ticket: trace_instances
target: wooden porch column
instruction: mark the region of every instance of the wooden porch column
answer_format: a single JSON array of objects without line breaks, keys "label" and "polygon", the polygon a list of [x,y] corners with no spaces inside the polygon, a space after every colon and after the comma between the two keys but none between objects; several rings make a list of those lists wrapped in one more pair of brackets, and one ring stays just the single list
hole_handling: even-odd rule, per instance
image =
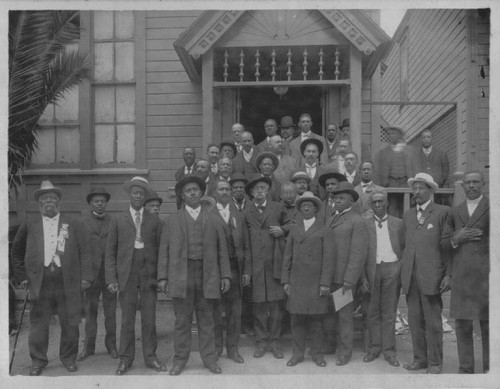
[{"label": "wooden porch column", "polygon": [[202,110],[203,114],[202,125],[202,149],[204,154],[208,144],[213,142],[214,107],[213,84],[213,50],[211,49],[202,56]]},{"label": "wooden porch column", "polygon": [[[380,135],[381,129],[382,107],[381,105],[371,105],[371,136],[370,155],[372,160],[374,160],[378,152],[381,148]],[[382,88],[381,84],[380,63],[376,69],[372,76],[371,81],[371,101],[382,101]]]},{"label": "wooden porch column", "polygon": [[350,87],[350,134],[353,151],[355,151],[361,159],[361,127],[362,85],[362,53],[355,47],[351,45],[350,48],[350,78],[351,82]]}]

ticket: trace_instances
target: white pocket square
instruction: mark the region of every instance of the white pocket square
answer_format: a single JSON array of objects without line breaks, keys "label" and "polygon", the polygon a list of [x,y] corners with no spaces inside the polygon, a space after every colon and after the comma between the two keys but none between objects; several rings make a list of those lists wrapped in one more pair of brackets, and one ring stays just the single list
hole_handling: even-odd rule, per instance
[{"label": "white pocket square", "polygon": [[433,227],[433,225],[432,224],[428,224],[427,229],[432,229]]}]

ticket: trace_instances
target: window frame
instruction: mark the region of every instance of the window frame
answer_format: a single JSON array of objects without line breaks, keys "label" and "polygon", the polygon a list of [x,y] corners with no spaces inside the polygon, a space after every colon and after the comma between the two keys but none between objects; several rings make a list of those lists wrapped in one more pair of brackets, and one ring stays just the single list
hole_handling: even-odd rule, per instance
[{"label": "window frame", "polygon": [[[409,101],[409,39],[408,28],[406,28],[401,37],[398,41],[399,49],[399,100],[403,102]],[[400,113],[404,105],[400,105],[399,109]]]}]

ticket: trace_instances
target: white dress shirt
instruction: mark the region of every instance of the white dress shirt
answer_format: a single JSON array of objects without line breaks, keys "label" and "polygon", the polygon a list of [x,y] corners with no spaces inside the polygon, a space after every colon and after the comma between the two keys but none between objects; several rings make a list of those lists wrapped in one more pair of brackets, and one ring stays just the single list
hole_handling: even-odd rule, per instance
[{"label": "white dress shirt", "polygon": [[311,131],[310,131],[306,133],[301,132],[301,142],[305,140],[310,138],[311,135]]},{"label": "white dress shirt", "polygon": [[432,146],[430,146],[430,147],[426,149],[427,148],[422,147],[422,150],[426,156],[430,156],[429,155],[432,151]]},{"label": "white dress shirt", "polygon": [[417,220],[419,220],[419,223],[423,213],[429,204],[430,204],[431,200],[429,199],[428,201],[421,205],[416,204],[418,205],[416,206],[417,212]]},{"label": "white dress shirt", "polygon": [[220,203],[217,203],[217,208],[219,212],[226,224],[230,223],[229,222],[230,212],[229,202],[225,207]]},{"label": "white dress shirt", "polygon": [[[261,214],[263,211],[263,210],[258,208],[259,206],[260,205],[256,203],[254,203],[256,208],[257,208],[257,209]],[[267,200],[265,200],[260,206],[263,207],[265,207],[267,203]]]},{"label": "white dress shirt", "polygon": [[249,164],[253,155],[254,149],[253,147],[248,153],[244,150],[242,150],[243,156],[246,162]]},{"label": "white dress shirt", "polygon": [[354,181],[356,173],[356,171],[352,171],[354,172],[352,173],[351,174],[346,171],[345,174],[347,181],[352,184],[353,180]]},{"label": "white dress shirt", "polygon": [[472,200],[467,199],[466,201],[469,217],[471,217],[476,209],[480,201],[482,200],[483,196],[482,194],[481,196],[476,199]]},{"label": "white dress shirt", "polygon": [[363,193],[366,193],[367,188],[372,184],[372,181],[371,181],[368,183],[361,182],[361,186]]},{"label": "white dress shirt", "polygon": [[59,212],[56,216],[51,218],[46,216],[42,216],[43,225],[44,245],[44,266],[49,266],[53,258],[55,263],[59,268],[61,265],[59,255],[56,254],[57,243],[58,233],[58,228],[60,215]]},{"label": "white dress shirt", "polygon": [[312,165],[310,165],[306,163],[305,165],[306,169],[306,172],[311,179],[312,179],[315,177],[316,173],[317,162]]},{"label": "white dress shirt", "polygon": [[192,174],[193,174],[194,166],[193,164],[189,169],[186,165],[184,169],[184,173],[185,175]]},{"label": "white dress shirt", "polygon": [[[143,217],[144,207],[140,207],[142,208],[138,211],[130,207],[130,212],[135,225],[136,221],[136,213],[139,212],[140,216],[140,225],[143,225],[142,224]],[[144,242],[142,241],[137,240],[137,233],[136,235],[136,239],[134,243],[134,248],[139,249],[145,248],[144,247]],[[140,226],[139,227],[139,237],[140,235]]]},{"label": "white dress shirt", "polygon": [[[393,250],[390,240],[387,217],[382,221],[374,215],[374,221],[376,233],[377,250],[376,253],[376,263],[379,264],[383,262],[395,262],[399,260]],[[382,228],[378,227],[379,223],[382,223]]]},{"label": "white dress shirt", "polygon": [[201,210],[201,206],[196,207],[198,208],[193,208],[187,205],[185,205],[185,208],[191,217],[196,221],[199,215]]},{"label": "white dress shirt", "polygon": [[314,223],[316,219],[317,218],[313,217],[312,218],[305,220],[304,218],[304,226],[306,232]]}]

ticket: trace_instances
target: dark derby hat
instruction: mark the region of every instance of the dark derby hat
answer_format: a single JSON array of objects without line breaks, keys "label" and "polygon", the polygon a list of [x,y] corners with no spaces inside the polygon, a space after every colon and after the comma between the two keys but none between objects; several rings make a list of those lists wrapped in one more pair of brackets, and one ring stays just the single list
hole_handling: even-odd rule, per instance
[{"label": "dark derby hat", "polygon": [[236,145],[235,146],[234,142],[227,140],[223,140],[220,144],[220,150],[222,150],[222,147],[225,146],[230,146],[233,150],[235,157],[238,151]]},{"label": "dark derby hat", "polygon": [[94,196],[99,195],[101,195],[105,197],[107,202],[108,200],[109,202],[111,195],[107,192],[106,191],[104,187],[95,186],[97,187],[91,187],[90,193],[86,196],[87,203],[91,203],[90,202]]},{"label": "dark derby hat", "polygon": [[251,193],[253,188],[256,184],[260,182],[264,182],[268,184],[270,188],[272,186],[272,182],[271,178],[267,176],[263,176],[259,174],[255,174],[252,179],[245,187],[245,191],[248,196],[252,197]]},{"label": "dark derby hat", "polygon": [[345,127],[350,127],[350,119],[348,118],[344,119],[343,120],[341,126],[339,128],[341,129]]},{"label": "dark derby hat", "polygon": [[336,178],[339,183],[347,181],[347,179],[344,175],[339,172],[335,170],[331,170],[326,172],[321,175],[320,175],[318,180],[320,185],[324,188],[325,188],[326,180],[330,178]]},{"label": "dark derby hat", "polygon": [[293,121],[292,117],[290,116],[285,116],[281,118],[280,123],[280,128],[284,128],[295,127],[296,125]]},{"label": "dark derby hat", "polygon": [[205,193],[206,188],[206,184],[204,180],[204,179],[197,175],[186,175],[176,183],[175,188],[175,192],[176,194],[180,199],[184,186],[190,183],[194,183],[198,184],[202,193]]},{"label": "dark derby hat", "polygon": [[336,188],[333,192],[334,195],[342,193],[346,193],[350,194],[353,198],[354,203],[355,201],[359,200],[359,195],[354,189],[353,185],[350,183],[346,181],[339,183]]},{"label": "dark derby hat", "polygon": [[235,182],[242,181],[245,185],[249,182],[247,178],[241,173],[237,172],[237,173],[232,174],[229,181],[232,186]]},{"label": "dark derby hat", "polygon": [[300,144],[300,149],[302,156],[304,156],[304,152],[307,145],[310,144],[314,144],[316,145],[318,149],[319,155],[321,155],[323,151],[323,143],[318,139],[314,138],[310,138],[305,140]]},{"label": "dark derby hat", "polygon": [[152,190],[149,190],[147,193],[144,203],[144,205],[146,204],[150,201],[152,201],[156,200],[160,202],[160,206],[163,202],[163,199],[159,196],[157,192]]}]

